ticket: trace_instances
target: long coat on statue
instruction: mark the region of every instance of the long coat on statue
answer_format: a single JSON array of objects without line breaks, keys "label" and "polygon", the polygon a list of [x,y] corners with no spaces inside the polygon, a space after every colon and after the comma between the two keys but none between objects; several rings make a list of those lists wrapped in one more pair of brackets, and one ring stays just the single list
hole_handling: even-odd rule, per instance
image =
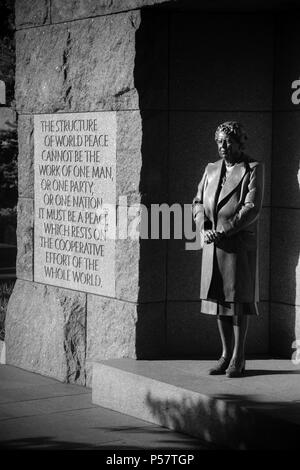
[{"label": "long coat on statue", "polygon": [[258,281],[258,219],[262,205],[264,185],[264,165],[243,154],[243,161],[235,164],[219,193],[218,189],[225,163],[223,159],[208,164],[198,187],[197,194],[193,201],[192,207],[194,219],[198,230],[211,229],[225,232],[225,236],[218,242],[203,245],[200,298],[226,302],[255,302],[259,300]]}]

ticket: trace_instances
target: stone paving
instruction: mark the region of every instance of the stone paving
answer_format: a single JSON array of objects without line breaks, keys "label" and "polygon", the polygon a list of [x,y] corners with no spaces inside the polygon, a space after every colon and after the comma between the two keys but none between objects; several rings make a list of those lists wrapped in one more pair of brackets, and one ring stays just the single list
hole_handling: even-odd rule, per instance
[{"label": "stone paving", "polygon": [[91,389],[80,386],[62,383],[50,378],[28,372],[12,366],[0,365],[0,449],[69,450],[96,449],[128,450],[135,449],[191,449],[204,450],[209,448],[196,439],[138,419],[94,405],[91,401]]}]

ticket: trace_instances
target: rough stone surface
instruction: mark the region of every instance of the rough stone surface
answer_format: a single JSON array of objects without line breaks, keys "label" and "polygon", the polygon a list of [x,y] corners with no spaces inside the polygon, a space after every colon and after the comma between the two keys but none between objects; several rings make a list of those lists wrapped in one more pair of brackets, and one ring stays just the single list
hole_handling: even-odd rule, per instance
[{"label": "rough stone surface", "polygon": [[116,298],[123,300],[139,302],[164,301],[166,294],[166,241],[154,240],[118,240],[116,244]]},{"label": "rough stone surface", "polygon": [[64,25],[54,25],[18,31],[16,37],[17,52],[16,83],[16,101],[19,112],[28,113],[68,111],[91,111],[107,109],[133,109],[138,107],[138,96],[134,84],[135,34],[140,22],[140,13],[135,11],[114,16],[100,17],[90,20],[85,20]]},{"label": "rough stone surface", "polygon": [[20,198],[18,204],[17,229],[17,256],[16,267],[17,277],[24,280],[33,280],[33,199]]},{"label": "rough stone surface", "polygon": [[85,385],[85,355],[86,307],[86,296],[82,293],[19,280],[17,280],[13,293],[9,301],[6,322],[6,331],[7,363],[35,372],[50,376],[62,381]]},{"label": "rough stone surface", "polygon": [[158,357],[163,354],[165,346],[165,326],[164,303],[135,304],[88,294],[87,301],[87,385],[90,384],[93,361],[124,357],[135,358],[145,358]]},{"label": "rough stone surface", "polygon": [[300,211],[291,209],[280,209],[274,208],[272,211],[272,216],[271,263],[270,267],[271,271],[271,300],[288,304],[300,306],[300,263],[299,258],[300,236]]},{"label": "rough stone surface", "polygon": [[15,7],[15,22],[17,28],[23,28],[42,25],[49,24],[50,22],[50,0],[16,0]]},{"label": "rough stone surface", "polygon": [[52,22],[59,22],[63,21],[109,14],[139,8],[146,6],[151,6],[156,4],[169,3],[177,0],[101,0],[52,0]]},{"label": "rough stone surface", "polygon": [[19,149],[18,158],[18,185],[19,197],[30,198],[34,198],[34,169],[33,165],[34,151],[33,126],[33,120],[31,116],[25,115],[19,115],[18,122],[18,145]]},{"label": "rough stone surface", "polygon": [[300,306],[287,305],[282,303],[271,302],[270,307],[270,350],[273,355],[278,355],[285,358],[292,358],[292,355],[298,350],[297,358],[299,362],[300,356]]},{"label": "rough stone surface", "polygon": [[[218,330],[215,316],[201,313],[201,302],[168,302],[167,309],[167,352],[171,355],[181,357],[187,356],[208,357],[216,357],[221,354],[221,342]],[[268,331],[268,302],[260,302],[259,307],[260,316],[250,319],[247,343],[246,353],[251,354],[267,353],[269,344]]]},{"label": "rough stone surface", "polygon": [[142,119],[140,111],[138,110],[133,111],[129,110],[122,111],[117,111],[117,127],[118,131],[117,136],[117,150],[122,152],[129,151],[141,150],[142,140]]},{"label": "rough stone surface", "polygon": [[[142,163],[142,121],[140,111],[117,111],[117,166],[116,170],[117,178],[117,185],[116,189],[117,193],[117,203],[122,205],[131,204],[141,202],[140,186],[139,188]],[[126,202],[124,199],[120,200],[120,196],[127,197]]]},{"label": "rough stone surface", "polygon": [[[167,186],[168,170],[167,166],[168,148],[168,114],[164,111],[156,111],[121,111],[117,113],[117,196],[127,196],[128,203],[142,202],[143,204],[160,203],[167,200]],[[120,201],[120,204],[125,204]]]}]

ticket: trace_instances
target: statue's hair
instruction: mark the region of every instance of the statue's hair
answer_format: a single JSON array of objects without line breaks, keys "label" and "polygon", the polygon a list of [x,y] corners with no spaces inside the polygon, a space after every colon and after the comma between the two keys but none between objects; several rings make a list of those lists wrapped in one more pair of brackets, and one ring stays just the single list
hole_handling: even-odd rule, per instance
[{"label": "statue's hair", "polygon": [[234,137],[236,141],[240,143],[242,149],[246,148],[245,147],[245,143],[248,138],[247,134],[242,124],[236,121],[228,121],[219,125],[215,133],[215,140],[219,139],[218,138],[219,133],[222,132],[226,135],[229,135]]}]

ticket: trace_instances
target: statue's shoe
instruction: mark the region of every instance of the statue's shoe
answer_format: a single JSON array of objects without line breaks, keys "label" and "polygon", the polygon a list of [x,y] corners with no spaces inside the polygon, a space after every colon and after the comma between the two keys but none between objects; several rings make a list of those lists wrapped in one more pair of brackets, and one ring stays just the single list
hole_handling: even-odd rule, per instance
[{"label": "statue's shoe", "polygon": [[245,371],[245,359],[241,360],[243,361],[238,361],[235,359],[230,362],[229,366],[226,371],[226,376],[230,378],[234,378],[243,376]]},{"label": "statue's shoe", "polygon": [[228,358],[228,359],[222,356],[221,357],[218,361],[215,366],[210,369],[209,368],[208,374],[211,375],[218,375],[225,374],[226,370],[228,367],[230,363],[230,358]]}]

